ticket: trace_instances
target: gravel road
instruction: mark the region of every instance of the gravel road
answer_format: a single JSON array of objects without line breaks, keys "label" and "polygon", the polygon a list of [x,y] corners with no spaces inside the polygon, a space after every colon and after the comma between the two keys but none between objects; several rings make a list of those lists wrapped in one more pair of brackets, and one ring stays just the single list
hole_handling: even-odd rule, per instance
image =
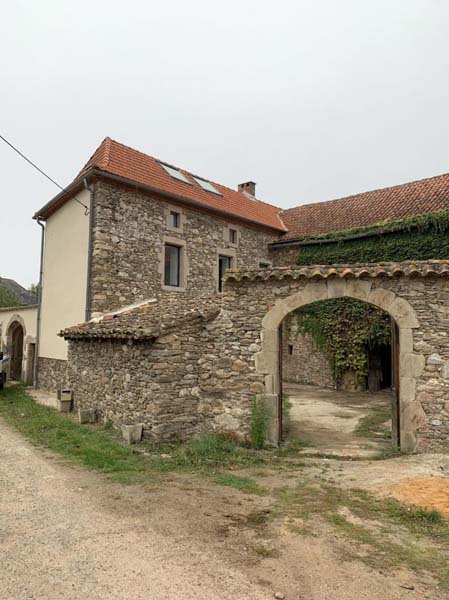
[{"label": "gravel road", "polygon": [[[95,474],[65,465],[51,455],[33,447],[0,420],[0,600],[113,599],[180,599],[211,600],[218,599],[261,600],[273,597],[272,592],[252,584],[242,573],[221,562],[218,556],[182,536],[164,536],[153,529],[143,516],[108,510],[107,502],[99,502],[97,485],[104,486],[105,497],[111,494],[111,484],[99,481]],[[89,490],[94,479],[96,483],[95,494]]]}]

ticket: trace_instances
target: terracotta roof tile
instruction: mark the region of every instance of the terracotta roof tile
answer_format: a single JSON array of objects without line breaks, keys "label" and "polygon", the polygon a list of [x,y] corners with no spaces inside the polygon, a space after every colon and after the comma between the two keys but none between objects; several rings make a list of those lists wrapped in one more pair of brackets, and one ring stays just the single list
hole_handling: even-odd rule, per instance
[{"label": "terracotta roof tile", "polygon": [[281,280],[286,279],[314,279],[318,280],[332,278],[339,278],[343,279],[384,277],[391,278],[400,276],[413,277],[449,277],[449,260],[429,260],[423,261],[382,262],[376,263],[363,263],[327,265],[291,266],[248,270],[234,269],[228,270],[225,276],[225,281],[263,281],[271,279]]},{"label": "terracotta roof tile", "polygon": [[130,339],[138,341],[149,341],[173,331],[177,331],[193,322],[206,322],[216,317],[220,310],[218,297],[213,295],[181,300],[169,304],[153,299],[133,305],[128,306],[114,312],[104,314],[87,322],[72,326],[60,332],[60,336],[66,339]]},{"label": "terracotta roof tile", "polygon": [[348,230],[423,214],[444,209],[449,209],[449,173],[438,176],[391,187],[370,191],[335,200],[299,206],[281,212],[281,217],[289,233],[282,236],[282,241],[306,237],[310,237],[331,232]]},{"label": "terracotta roof tile", "polygon": [[215,182],[211,182],[221,195],[206,191],[192,178],[192,173],[176,167],[191,183],[184,183],[173,178],[161,167],[160,162],[164,162],[113,140],[107,137],[97,149],[78,175],[80,177],[93,167],[114,175],[154,188],[162,192],[174,194],[188,200],[193,200],[206,208],[224,211],[236,217],[240,217],[280,231],[286,231],[279,217],[280,208],[274,206],[257,199],[252,199],[243,193],[229,188]]}]

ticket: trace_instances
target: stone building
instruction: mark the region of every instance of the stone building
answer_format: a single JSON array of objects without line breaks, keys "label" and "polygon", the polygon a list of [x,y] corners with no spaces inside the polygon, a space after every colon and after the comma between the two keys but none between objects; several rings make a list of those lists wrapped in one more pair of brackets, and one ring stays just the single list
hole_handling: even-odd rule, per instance
[{"label": "stone building", "polygon": [[[160,440],[187,436],[202,429],[225,430],[244,435],[248,428],[249,402],[255,394],[275,395],[280,393],[254,367],[261,345],[263,315],[285,290],[286,267],[295,265],[304,245],[336,242],[322,237],[330,232],[352,231],[359,237],[381,235],[383,230],[367,231],[363,228],[449,209],[449,175],[445,175],[337,200],[283,210],[256,198],[255,184],[249,181],[234,190],[149,156],[106,138],[70,185],[34,215],[44,230],[44,251],[39,320],[37,325],[39,386],[52,391],[70,386],[77,404],[94,408],[100,416],[117,422],[143,422],[148,435]],[[306,376],[288,352],[309,354],[307,379],[322,385],[331,385],[322,356],[313,356],[310,340],[288,341],[295,325],[292,317],[281,324],[285,331],[283,349],[284,372],[293,379]],[[438,305],[445,306],[445,276],[438,276]],[[432,353],[442,357],[441,370],[445,370],[445,352],[441,341],[431,345]],[[234,282],[239,272],[258,285],[245,286],[239,278],[240,291],[236,297]],[[434,394],[439,415],[443,408],[440,382]],[[401,286],[415,287],[414,277],[401,276]],[[418,446],[415,430],[407,443],[409,448]],[[436,421],[445,421],[445,416],[436,418],[433,407],[428,413]],[[224,290],[225,272],[233,272]],[[408,379],[404,397],[412,395]],[[231,302],[238,301],[238,317]],[[253,301],[252,293],[257,295],[258,308]],[[383,275],[376,275],[375,287]],[[434,324],[430,336],[436,336]]]},{"label": "stone building", "polygon": [[57,334],[69,325],[89,320],[93,316],[150,298],[164,298],[164,303],[185,303],[189,298],[220,291],[223,273],[228,268],[269,266],[271,262],[269,246],[285,229],[279,216],[279,209],[255,198],[255,184],[249,182],[233,190],[171,166],[106,138],[70,186],[35,214],[35,218],[45,225],[45,235],[38,367],[39,385],[50,391],[67,385],[67,344]]}]

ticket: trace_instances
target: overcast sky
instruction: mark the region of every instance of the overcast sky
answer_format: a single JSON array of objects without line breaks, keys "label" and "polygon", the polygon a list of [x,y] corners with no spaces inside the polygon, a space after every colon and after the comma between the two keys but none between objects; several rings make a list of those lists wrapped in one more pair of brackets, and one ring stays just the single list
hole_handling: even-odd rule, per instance
[{"label": "overcast sky", "polygon": [[[259,0],[172,0],[165,2],[150,0],[16,0],[2,3],[0,27],[0,131],[63,185],[68,185],[105,135],[230,187],[248,179],[256,180],[258,197],[283,207],[330,199],[449,171],[449,2],[445,0]],[[26,286],[38,280],[39,228],[30,217],[58,191],[0,141],[1,201],[1,241],[0,276],[13,278]]]}]

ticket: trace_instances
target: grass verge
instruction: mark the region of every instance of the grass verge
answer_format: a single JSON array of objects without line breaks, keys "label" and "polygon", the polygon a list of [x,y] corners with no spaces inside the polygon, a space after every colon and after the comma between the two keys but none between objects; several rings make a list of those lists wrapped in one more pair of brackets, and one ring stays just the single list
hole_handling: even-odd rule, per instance
[{"label": "grass verge", "polygon": [[26,394],[21,386],[14,386],[0,391],[0,415],[11,425],[19,431],[35,444],[49,449],[82,466],[111,475],[114,479],[125,480],[130,476],[142,473],[145,469],[144,461],[129,448],[117,442],[113,437],[110,428],[94,428],[78,424],[56,412],[52,409],[38,404]]},{"label": "grass verge", "polygon": [[13,386],[0,392],[0,415],[10,424],[35,444],[49,449],[73,462],[108,475],[114,480],[125,483],[147,480],[161,473],[174,472],[200,474],[208,477],[217,484],[234,488],[247,493],[263,494],[264,490],[252,479],[225,472],[223,470],[262,464],[265,459],[257,453],[240,446],[233,441],[210,435],[201,436],[186,443],[163,448],[156,448],[144,443],[139,446],[146,452],[139,452],[135,447],[125,446],[117,437],[116,431],[109,425],[103,426],[81,425],[50,408],[37,404],[24,390],[21,386]]}]

